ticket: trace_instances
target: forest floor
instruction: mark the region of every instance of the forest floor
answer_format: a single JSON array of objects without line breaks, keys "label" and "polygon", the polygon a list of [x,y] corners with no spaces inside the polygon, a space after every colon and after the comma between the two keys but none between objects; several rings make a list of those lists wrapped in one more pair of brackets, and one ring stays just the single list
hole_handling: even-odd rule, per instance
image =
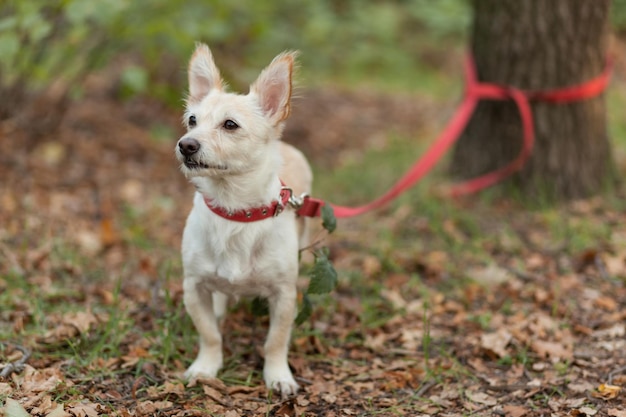
[{"label": "forest floor", "polygon": [[[323,240],[339,273],[339,286],[330,296],[318,298],[312,319],[295,329],[289,360],[302,390],[286,402],[268,393],[262,381],[262,349],[267,319],[254,317],[245,301],[234,305],[225,322],[225,367],[217,380],[182,381],[182,373],[196,355],[196,334],[182,306],[180,239],[193,191],[178,169],[172,150],[181,133],[180,114],[144,98],[122,102],[112,97],[110,86],[94,80],[80,102],[71,104],[57,128],[49,132],[36,108],[0,123],[0,376],[0,416],[78,416],[114,415],[121,416],[402,416],[626,416],[626,203],[623,192],[551,207],[536,207],[492,194],[452,201],[434,191],[445,178],[439,173],[390,208],[339,223],[338,231]],[[315,166],[320,182],[317,196],[354,204],[383,190],[441,127],[455,102],[440,103],[411,95],[400,96],[328,88],[301,92],[284,139],[302,148]]]}]

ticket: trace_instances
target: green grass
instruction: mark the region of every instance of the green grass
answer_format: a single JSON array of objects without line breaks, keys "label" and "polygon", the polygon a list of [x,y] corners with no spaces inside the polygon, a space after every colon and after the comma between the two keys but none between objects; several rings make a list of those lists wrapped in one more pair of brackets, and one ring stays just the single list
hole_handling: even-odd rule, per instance
[{"label": "green grass", "polygon": [[364,149],[357,160],[350,161],[332,170],[320,170],[314,167],[315,189],[315,194],[338,205],[363,204],[373,197],[381,194],[390,187],[420,154],[420,150],[407,140],[395,138],[390,145],[381,150]]},{"label": "green grass", "polygon": [[[4,314],[0,316],[0,340],[27,346],[33,351],[31,360],[58,361],[67,364],[63,371],[77,380],[86,380],[127,373],[141,373],[141,366],[147,360],[171,368],[175,361],[190,362],[193,358],[193,350],[197,342],[194,329],[184,310],[183,304],[172,298],[167,285],[171,279],[178,279],[179,268],[168,261],[163,262],[160,270],[162,293],[158,295],[153,306],[137,304],[124,293],[123,287],[128,280],[131,268],[124,268],[115,282],[111,282],[100,260],[82,255],[72,244],[57,242],[49,257],[52,279],[43,286],[39,281],[42,277],[14,273],[0,277],[6,288],[0,292],[0,304]],[[97,318],[97,322],[88,330],[71,337],[47,341],[44,336],[56,330],[65,314],[91,311]],[[118,359],[128,354],[130,345],[141,343],[142,338],[149,341],[148,356],[140,359],[137,365],[113,370],[106,365],[108,359]],[[24,313],[23,327],[16,329],[8,313],[13,311]],[[151,321],[147,329],[139,327],[138,319],[144,310]],[[103,302],[97,288],[110,294],[110,301]],[[72,397],[73,393],[62,390],[55,394],[60,397]],[[65,271],[63,265],[71,265],[73,270]]]}]

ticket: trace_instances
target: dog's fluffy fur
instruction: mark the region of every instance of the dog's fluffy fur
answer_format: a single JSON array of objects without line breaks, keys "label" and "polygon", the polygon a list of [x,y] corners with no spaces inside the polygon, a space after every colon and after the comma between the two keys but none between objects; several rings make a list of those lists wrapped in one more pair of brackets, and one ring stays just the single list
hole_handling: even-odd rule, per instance
[{"label": "dog's fluffy fur", "polygon": [[220,321],[225,312],[227,297],[260,296],[268,299],[270,310],[270,326],[265,346],[264,380],[268,388],[280,391],[283,396],[295,393],[299,388],[288,366],[287,356],[292,324],[297,310],[298,247],[305,242],[305,231],[293,211],[288,209],[278,216],[250,223],[240,223],[220,217],[206,207],[205,197],[212,199],[212,204],[234,211],[266,205],[279,198],[282,179],[297,195],[310,192],[312,173],[305,157],[296,149],[280,141],[286,119],[289,115],[295,54],[289,52],[278,55],[251,86],[247,96],[227,92],[208,46],[199,44],[192,57],[188,68],[189,90],[185,115],[188,131],[177,143],[176,152],[182,171],[196,187],[193,209],[189,215],[183,235],[182,252],[184,271],[184,304],[200,336],[199,352],[197,358],[186,372],[186,377],[215,377],[223,363]]}]

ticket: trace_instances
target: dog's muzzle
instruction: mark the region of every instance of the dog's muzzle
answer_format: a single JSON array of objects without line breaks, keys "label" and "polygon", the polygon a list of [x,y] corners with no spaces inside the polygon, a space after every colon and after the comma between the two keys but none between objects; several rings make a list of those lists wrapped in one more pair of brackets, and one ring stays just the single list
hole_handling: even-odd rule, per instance
[{"label": "dog's muzzle", "polygon": [[182,138],[178,143],[178,149],[183,163],[185,167],[192,170],[195,169],[211,169],[221,171],[227,170],[227,166],[220,164],[207,164],[198,159],[198,155],[201,145],[199,141],[193,138]]}]

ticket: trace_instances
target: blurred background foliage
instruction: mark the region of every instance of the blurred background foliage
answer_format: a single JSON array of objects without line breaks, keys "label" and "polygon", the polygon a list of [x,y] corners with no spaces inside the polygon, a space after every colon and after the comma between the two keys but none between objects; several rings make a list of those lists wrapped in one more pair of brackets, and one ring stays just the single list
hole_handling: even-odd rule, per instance
[{"label": "blurred background foliage", "polygon": [[73,96],[80,95],[83,78],[93,71],[110,65],[119,68],[120,92],[122,96],[146,93],[176,105],[180,104],[180,91],[186,84],[184,67],[196,41],[208,42],[214,51],[226,79],[237,88],[245,86],[272,56],[285,49],[301,50],[301,61],[307,83],[339,78],[343,81],[358,81],[368,77],[384,77],[392,80],[420,64],[424,32],[441,40],[462,38],[470,21],[470,4],[464,0],[397,0],[393,1],[323,0],[304,2],[298,0],[262,1],[241,0],[188,2],[164,0],[3,0],[0,9],[0,81],[4,95],[10,93],[15,99],[57,83]]},{"label": "blurred background foliage", "polygon": [[[5,105],[0,105],[0,118],[6,117],[33,93],[55,86],[63,97],[80,97],[84,78],[95,70],[106,68],[116,71],[120,99],[144,93],[175,106],[180,106],[180,93],[186,86],[184,67],[196,41],[207,42],[214,51],[226,79],[237,89],[243,89],[272,56],[285,49],[301,50],[302,78],[308,86],[323,82],[360,83],[375,80],[399,89],[410,88],[411,72],[429,65],[436,71],[437,61],[428,58],[429,51],[440,51],[453,45],[462,49],[471,20],[471,0],[319,0],[306,2],[298,0],[231,0],[227,1],[115,0],[2,0],[0,8],[0,87]],[[613,22],[617,30],[626,30],[626,0],[614,0]]]}]

